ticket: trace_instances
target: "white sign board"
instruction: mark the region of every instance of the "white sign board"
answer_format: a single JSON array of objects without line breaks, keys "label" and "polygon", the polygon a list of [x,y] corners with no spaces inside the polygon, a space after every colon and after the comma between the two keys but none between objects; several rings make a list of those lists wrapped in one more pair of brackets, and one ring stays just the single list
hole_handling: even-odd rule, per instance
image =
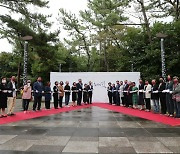
[{"label": "white sign board", "polygon": [[62,72],[51,72],[50,75],[51,88],[53,88],[55,81],[59,81],[57,82],[63,81],[65,84],[65,81],[69,81],[71,87],[73,82],[78,82],[78,79],[82,79],[83,84],[87,83],[88,85],[89,81],[92,81],[94,89],[93,92],[93,102],[108,102],[107,91],[108,82],[115,83],[116,83],[117,80],[122,81],[126,80],[127,79],[129,81],[136,82],[138,86],[138,82],[140,78],[140,72],[74,72],[70,73]]}]

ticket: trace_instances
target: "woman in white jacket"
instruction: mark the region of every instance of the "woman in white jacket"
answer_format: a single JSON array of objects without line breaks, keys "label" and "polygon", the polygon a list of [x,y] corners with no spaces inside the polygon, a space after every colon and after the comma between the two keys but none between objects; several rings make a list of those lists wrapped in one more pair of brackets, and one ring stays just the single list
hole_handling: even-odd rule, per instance
[{"label": "woman in white jacket", "polygon": [[151,97],[151,90],[152,86],[148,83],[150,82],[146,80],[145,83],[144,90],[145,94],[145,98],[146,110],[148,112],[150,112],[151,108],[151,101],[150,103],[151,99],[150,101]]}]

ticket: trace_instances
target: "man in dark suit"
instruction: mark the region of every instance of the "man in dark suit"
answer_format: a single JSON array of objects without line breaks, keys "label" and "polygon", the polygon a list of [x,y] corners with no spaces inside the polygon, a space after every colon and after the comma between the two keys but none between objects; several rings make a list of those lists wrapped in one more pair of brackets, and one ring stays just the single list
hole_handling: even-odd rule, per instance
[{"label": "man in dark suit", "polygon": [[166,83],[165,83],[163,78],[160,78],[159,81],[160,82],[158,90],[159,91],[159,95],[161,107],[161,114],[166,114],[167,107],[166,106],[166,93],[162,92],[166,89]]},{"label": "man in dark suit", "polygon": [[139,92],[138,101],[138,105],[142,106],[140,108],[140,110],[144,110],[145,108],[144,104],[145,106],[144,99],[144,91],[143,93],[144,89],[144,84],[142,80],[140,78],[139,83],[139,89],[138,87]]},{"label": "man in dark suit", "polygon": [[120,95],[119,91],[120,89],[120,85],[119,81],[116,81],[116,105],[119,106],[120,106]]},{"label": "man in dark suit", "polygon": [[154,105],[154,111],[155,113],[159,113],[159,99],[158,86],[155,79],[153,80],[152,81],[152,89],[151,94],[152,92],[151,97],[152,102]]},{"label": "man in dark suit", "polygon": [[33,111],[36,111],[36,107],[38,111],[39,110],[41,109],[41,105],[42,95],[44,88],[42,82],[42,78],[40,77],[38,77],[36,82],[34,83],[33,88],[34,94],[34,98]]},{"label": "man in dark suit", "polygon": [[83,86],[82,81],[83,80],[79,79],[77,84],[76,84],[78,92],[78,94],[77,105],[80,106],[81,105],[82,97]]},{"label": "man in dark suit", "polygon": [[173,85],[172,76],[170,75],[168,75],[167,80],[168,80],[166,84],[166,90],[168,91],[166,94],[166,103],[167,111],[169,116],[172,117],[174,116],[174,104],[172,98],[172,94],[168,92],[172,91],[173,91]]},{"label": "man in dark suit", "polygon": [[108,92],[109,104],[113,105],[112,104],[112,86],[110,81],[108,84],[107,90]]},{"label": "man in dark suit", "polygon": [[127,96],[128,88],[129,86],[127,82],[129,81],[125,80],[124,83],[123,88],[124,102],[126,107],[128,107],[128,94]]},{"label": "man in dark suit", "polygon": [[88,104],[92,104],[92,98],[93,90],[93,86],[91,81],[89,81],[88,90],[88,97],[89,95],[88,100]]},{"label": "man in dark suit", "polygon": [[7,115],[9,116],[16,115],[12,112],[14,112],[14,109],[16,101],[16,91],[17,87],[15,81],[16,83],[16,78],[17,77],[13,76],[12,75],[11,80],[8,84],[7,87],[9,91],[8,94],[8,111]]}]

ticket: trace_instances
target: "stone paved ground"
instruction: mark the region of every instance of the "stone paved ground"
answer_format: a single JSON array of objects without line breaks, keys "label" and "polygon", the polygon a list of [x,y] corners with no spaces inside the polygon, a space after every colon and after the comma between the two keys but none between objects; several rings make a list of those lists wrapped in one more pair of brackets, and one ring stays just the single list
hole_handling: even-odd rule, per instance
[{"label": "stone paved ground", "polygon": [[[172,127],[165,125],[142,119],[99,108],[97,107],[92,107],[84,109],[38,118],[4,125],[0,125],[0,154],[62,154],[78,154],[82,153],[84,154],[105,153],[109,154],[114,153],[171,153],[180,153],[180,128],[176,127]],[[19,101],[15,110],[21,110],[21,104]]]}]

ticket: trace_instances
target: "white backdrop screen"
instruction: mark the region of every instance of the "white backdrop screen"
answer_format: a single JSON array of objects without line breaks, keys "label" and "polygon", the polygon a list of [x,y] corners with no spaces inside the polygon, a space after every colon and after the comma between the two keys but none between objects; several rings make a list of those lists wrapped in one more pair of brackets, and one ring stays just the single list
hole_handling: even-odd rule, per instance
[{"label": "white backdrop screen", "polygon": [[108,102],[107,89],[108,82],[115,83],[116,83],[117,80],[122,81],[126,80],[134,82],[138,85],[138,81],[140,78],[140,72],[75,72],[71,73],[61,72],[51,72],[50,75],[51,88],[53,88],[55,80],[59,82],[62,81],[65,83],[65,81],[69,81],[71,87],[73,82],[78,82],[78,79],[82,79],[83,84],[87,83],[88,85],[89,81],[92,81],[94,89],[93,92],[93,102]]}]

